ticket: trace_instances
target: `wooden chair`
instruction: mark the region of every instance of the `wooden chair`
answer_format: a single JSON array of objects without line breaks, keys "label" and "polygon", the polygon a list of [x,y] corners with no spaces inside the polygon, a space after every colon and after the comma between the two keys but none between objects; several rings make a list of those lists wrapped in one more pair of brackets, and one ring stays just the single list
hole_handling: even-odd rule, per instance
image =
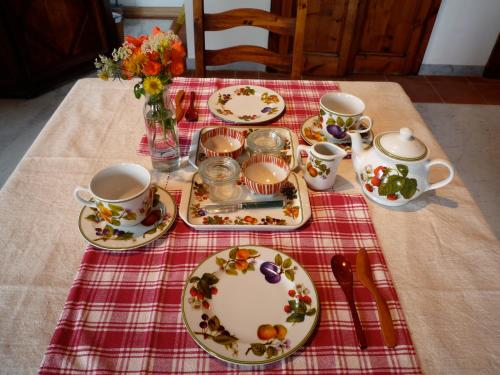
[{"label": "wooden chair", "polygon": [[[297,17],[284,17],[258,9],[241,8],[213,14],[204,14],[204,0],[193,0],[194,25],[195,33],[195,46],[196,76],[205,77],[206,71],[206,66],[212,66],[223,65],[239,61],[249,61],[259,63],[283,71],[289,71],[291,66],[291,79],[300,79],[303,65],[303,50],[305,26],[307,13],[307,0],[297,0]],[[280,35],[294,38],[293,47],[293,54],[280,54],[258,46],[242,45],[216,50],[205,50],[205,31],[217,31],[232,28],[238,26],[253,26],[263,28]]]}]

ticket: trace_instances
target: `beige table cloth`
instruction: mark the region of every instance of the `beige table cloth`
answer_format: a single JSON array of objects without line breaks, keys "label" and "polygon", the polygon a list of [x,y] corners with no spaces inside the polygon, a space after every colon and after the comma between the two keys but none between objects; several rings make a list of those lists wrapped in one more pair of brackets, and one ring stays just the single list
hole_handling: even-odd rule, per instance
[{"label": "beige table cloth", "polygon": [[[77,220],[81,207],[71,196],[76,185],[86,185],[97,170],[110,164],[126,161],[151,166],[149,158],[136,155],[136,147],[143,132],[142,101],[136,100],[132,93],[133,82],[104,82],[97,79],[83,79],[76,83],[0,192],[0,373],[36,373],[54,330],[86,246],[78,230]],[[406,317],[423,371],[430,374],[499,374],[500,367],[500,245],[460,178],[456,176],[451,184],[435,192],[427,192],[416,200],[401,208],[387,208],[368,201],[374,225]],[[374,133],[408,127],[429,146],[432,158],[446,156],[400,86],[394,83],[360,82],[340,82],[341,90],[358,96],[366,102],[366,113],[374,119]],[[361,192],[349,160],[341,162],[335,190],[348,193]],[[186,170],[169,175],[154,173],[154,179],[169,189],[179,188],[184,181]]]}]

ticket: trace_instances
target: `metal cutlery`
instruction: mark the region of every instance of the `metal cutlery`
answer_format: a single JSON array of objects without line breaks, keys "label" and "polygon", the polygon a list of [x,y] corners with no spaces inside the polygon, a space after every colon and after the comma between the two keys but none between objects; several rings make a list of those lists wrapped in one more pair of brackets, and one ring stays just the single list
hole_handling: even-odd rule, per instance
[{"label": "metal cutlery", "polygon": [[219,204],[215,204],[203,206],[202,209],[204,209],[209,213],[216,214],[221,213],[225,213],[237,211],[243,209],[271,208],[276,207],[283,207],[283,200],[270,200],[266,201],[254,201],[240,202]]}]

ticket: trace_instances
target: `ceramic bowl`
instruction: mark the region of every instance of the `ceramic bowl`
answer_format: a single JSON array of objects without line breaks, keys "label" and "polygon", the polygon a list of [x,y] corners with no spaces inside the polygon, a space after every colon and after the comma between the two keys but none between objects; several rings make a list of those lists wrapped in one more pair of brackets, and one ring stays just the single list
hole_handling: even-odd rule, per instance
[{"label": "ceramic bowl", "polygon": [[273,194],[279,192],[283,184],[287,181],[290,171],[288,164],[284,159],[270,154],[255,154],[245,161],[242,166],[243,178],[244,182],[249,189],[256,193],[267,195]]},{"label": "ceramic bowl", "polygon": [[229,157],[236,159],[242,152],[244,148],[245,138],[243,132],[231,128],[223,127],[217,127],[206,132],[201,135],[200,142],[202,151],[206,154],[207,157],[219,156],[224,157]]}]

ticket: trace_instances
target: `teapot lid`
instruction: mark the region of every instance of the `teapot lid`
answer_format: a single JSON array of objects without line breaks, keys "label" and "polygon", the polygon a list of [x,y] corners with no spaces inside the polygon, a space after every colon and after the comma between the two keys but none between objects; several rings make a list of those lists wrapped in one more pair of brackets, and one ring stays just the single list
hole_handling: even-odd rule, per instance
[{"label": "teapot lid", "polygon": [[417,138],[413,137],[413,130],[405,127],[400,129],[399,132],[388,132],[377,135],[374,140],[375,147],[382,153],[390,158],[408,162],[421,160],[425,159],[428,153],[428,150],[425,144]]}]

